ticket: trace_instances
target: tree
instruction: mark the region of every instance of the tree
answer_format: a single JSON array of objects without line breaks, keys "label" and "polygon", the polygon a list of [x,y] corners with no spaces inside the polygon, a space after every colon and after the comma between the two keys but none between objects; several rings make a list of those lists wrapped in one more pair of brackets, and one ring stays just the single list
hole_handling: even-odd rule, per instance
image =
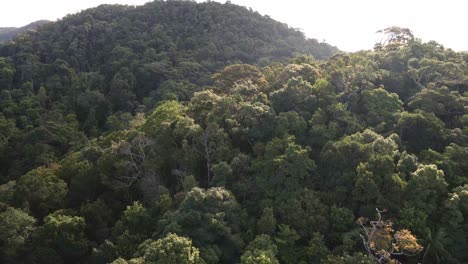
[{"label": "tree", "polygon": [[433,113],[439,118],[445,122],[449,127],[453,127],[457,116],[458,117],[466,113],[466,105],[468,105],[466,101],[466,97],[461,96],[458,92],[454,91],[450,91],[447,87],[444,86],[439,88],[424,88],[413,96],[409,102],[408,106],[413,109],[419,109],[429,113]]},{"label": "tree", "polygon": [[30,241],[30,237],[35,228],[36,219],[21,210],[11,207],[7,207],[6,210],[0,213],[0,259],[5,263],[14,263],[16,258],[17,257],[21,256]]},{"label": "tree", "polygon": [[244,243],[240,236],[240,231],[243,224],[243,220],[239,205],[234,196],[223,188],[218,187],[206,190],[195,187],[187,194],[181,204],[175,211],[166,213],[158,223],[158,231],[155,235],[165,236],[170,233],[174,233],[191,238],[195,246],[199,248],[202,257],[208,263],[230,263],[235,259]]},{"label": "tree", "polygon": [[78,152],[72,153],[60,162],[60,168],[57,173],[60,179],[64,180],[68,184],[67,202],[67,206],[74,207],[79,205],[86,201],[91,201],[95,200],[101,188],[102,188],[101,179],[97,170],[92,161],[89,160],[84,157],[86,152]]},{"label": "tree", "polygon": [[361,236],[364,246],[368,253],[379,263],[388,263],[393,258],[400,255],[413,256],[420,253],[423,249],[423,248],[417,241],[416,237],[407,229],[400,230],[395,232],[391,222],[382,220],[381,214],[383,211],[376,209],[378,218],[374,221],[370,221],[369,223],[371,227],[366,227],[365,224],[366,220],[362,218],[358,219],[358,222],[364,230],[365,234]]},{"label": "tree", "polygon": [[410,152],[419,152],[425,149],[431,148],[435,150],[440,150],[443,148],[446,138],[445,126],[441,120],[436,117],[433,113],[427,113],[423,111],[417,111],[413,113],[403,112],[399,115],[396,128],[398,129],[399,136],[402,141],[407,147]]},{"label": "tree", "polygon": [[84,234],[86,224],[84,218],[76,216],[63,215],[59,214],[50,214],[44,220],[44,224],[36,229],[32,236],[33,253],[35,260],[39,263],[80,263],[89,250],[89,243]]},{"label": "tree", "polygon": [[229,91],[237,83],[245,82],[249,82],[253,85],[257,85],[260,89],[264,89],[267,84],[267,82],[263,74],[255,67],[251,65],[245,64],[235,64],[226,67],[221,73],[213,75],[214,85],[219,91],[225,93]]},{"label": "tree", "polygon": [[272,234],[274,233],[276,229],[277,221],[275,217],[273,212],[273,208],[269,207],[263,208],[263,212],[260,218],[257,223],[257,227],[258,233],[263,234]]},{"label": "tree", "polygon": [[460,146],[456,144],[450,144],[444,149],[443,156],[443,163],[439,165],[444,170],[445,174],[445,178],[449,186],[459,186],[467,182],[468,174],[468,164],[465,158],[468,154],[468,146]]},{"label": "tree", "polygon": [[111,110],[110,104],[107,98],[99,91],[86,90],[80,93],[76,97],[76,102],[74,103],[77,119],[80,123],[80,129],[89,134],[93,135],[98,132],[98,128],[105,124],[107,118]]},{"label": "tree", "polygon": [[356,253],[351,256],[347,254],[343,256],[341,256],[329,255],[326,260],[325,260],[320,263],[327,264],[352,264],[356,263],[367,264],[374,264],[375,262],[376,261],[372,258],[368,256],[361,253]]},{"label": "tree", "polygon": [[300,261],[302,254],[301,250],[302,248],[298,246],[297,242],[300,238],[295,229],[291,228],[287,225],[281,223],[278,227],[278,231],[274,239],[275,243],[278,247],[280,260],[285,263],[297,263]]},{"label": "tree", "polygon": [[13,83],[14,73],[15,75],[16,70],[9,59],[8,58],[0,57],[0,87],[3,88],[10,88]]},{"label": "tree", "polygon": [[311,263],[316,263],[320,262],[325,259],[325,258],[329,252],[328,248],[327,247],[324,242],[324,236],[319,233],[320,232],[315,232],[310,240],[306,249],[305,249],[308,262]]},{"label": "tree", "polygon": [[278,113],[282,112],[286,112],[294,110],[298,112],[313,112],[315,107],[316,99],[313,93],[313,88],[312,84],[302,78],[301,76],[289,79],[285,85],[279,89],[274,91],[270,95],[270,100],[272,101],[273,109]]},{"label": "tree", "polygon": [[[243,102],[241,101],[234,104],[232,109],[228,110],[229,113],[225,120],[227,123],[227,131],[233,139],[233,143],[237,143],[236,145],[240,147],[241,149],[252,148],[255,143],[266,139],[272,135],[274,114],[272,108],[265,103],[259,102]],[[224,109],[219,109],[219,112],[222,113]]]},{"label": "tree", "polygon": [[[320,157],[321,162],[319,184],[323,188],[334,191],[333,198],[356,209],[361,208],[366,209],[360,213],[368,214],[369,209],[364,208],[368,205],[370,206],[374,203],[382,203],[388,206],[393,202],[398,201],[402,188],[402,183],[401,178],[394,174],[394,161],[398,153],[397,136],[392,134],[386,138],[368,129],[345,137],[331,144],[326,145],[322,150]],[[353,188],[341,187],[353,185]],[[354,199],[355,203],[351,203]]]},{"label": "tree", "polygon": [[401,179],[408,180],[410,176],[411,173],[415,171],[418,167],[418,158],[416,155],[407,153],[405,150],[404,152],[402,152],[399,158],[397,165],[397,170]]},{"label": "tree", "polygon": [[[148,209],[138,202],[134,202],[131,206],[127,206],[121,217],[115,224],[112,231],[112,251],[113,255],[127,258],[132,256],[137,251],[138,245],[150,237],[155,228],[153,222],[155,220]],[[103,245],[107,244],[105,241]]]},{"label": "tree", "polygon": [[156,241],[150,240],[145,241],[140,245],[136,255],[141,263],[170,264],[201,264],[205,263],[201,257],[198,249],[192,245],[192,241],[187,238],[179,236],[175,234],[169,233],[163,238]]},{"label": "tree", "polygon": [[[389,153],[378,152],[370,157],[368,161],[359,164],[356,169],[357,175],[353,191],[353,198],[356,203],[360,205],[360,211],[362,215],[370,215],[370,210],[371,206],[382,206],[391,210],[398,210],[399,206],[401,203],[404,188],[406,183],[398,174],[394,173],[394,156]],[[388,141],[382,144],[393,142]],[[379,143],[378,139],[375,143]]]},{"label": "tree", "polygon": [[416,171],[412,173],[405,190],[405,204],[410,205],[421,210],[430,217],[434,217],[441,214],[437,208],[439,208],[448,191],[447,190],[447,184],[444,179],[444,175],[443,171],[439,170],[436,165],[430,164],[432,165],[420,165]]},{"label": "tree", "polygon": [[141,128],[142,130],[147,136],[157,140],[158,143],[164,143],[166,140],[166,144],[171,144],[171,141],[167,142],[168,137],[170,140],[171,132],[171,128],[176,122],[182,118],[184,109],[182,105],[175,101],[167,101],[162,104],[158,106],[148,118]]},{"label": "tree", "polygon": [[294,142],[294,137],[291,136],[287,137],[274,139],[266,145],[263,155],[258,157],[253,163],[255,179],[258,187],[265,197],[274,197],[283,192],[290,192],[298,189],[306,183],[310,182],[316,166],[314,161],[309,158],[310,148],[300,146]]},{"label": "tree", "polygon": [[386,39],[385,39],[379,43],[380,46],[390,50],[396,49],[413,41],[414,37],[410,29],[406,28],[396,27],[398,26],[393,26],[377,31],[377,33],[382,33],[386,35]]},{"label": "tree", "polygon": [[3,115],[0,115],[0,149],[7,145],[9,140],[19,132],[16,126],[16,122],[13,120],[4,118]]},{"label": "tree", "polygon": [[57,176],[57,172],[60,167],[57,164],[53,164],[48,167],[40,167],[29,172],[21,177],[18,181],[15,187],[14,199],[16,204],[30,209],[34,215],[40,219],[54,210],[61,208],[64,204],[64,199],[67,193],[67,186],[65,182]]},{"label": "tree", "polygon": [[215,123],[207,125],[206,129],[199,129],[193,137],[194,138],[193,147],[194,151],[198,153],[206,162],[206,185],[211,187],[212,181],[212,175],[211,170],[214,163],[223,161],[228,160],[230,155],[231,155],[230,151],[231,149],[228,135]]},{"label": "tree", "polygon": [[297,234],[302,238],[308,240],[312,238],[315,232],[319,232],[324,233],[328,231],[329,225],[328,215],[329,213],[328,207],[323,203],[318,195],[318,193],[305,188],[294,191],[290,191],[290,194],[281,193],[277,193],[275,199],[275,212],[278,222],[284,224],[297,231]]},{"label": "tree", "polygon": [[144,134],[143,136],[146,147],[144,148],[147,157],[153,157],[145,163],[147,173],[152,177],[146,177],[146,179],[154,179],[156,184],[158,180],[167,182],[171,183],[175,182],[172,175],[171,171],[175,170],[184,170],[188,169],[191,158],[188,144],[195,133],[199,131],[199,127],[195,124],[194,120],[185,114],[186,107],[175,101],[166,101],[159,105],[147,119],[140,129]]},{"label": "tree", "polygon": [[275,136],[279,137],[283,137],[288,135],[292,135],[299,140],[306,134],[307,127],[307,123],[297,112],[293,111],[287,112],[282,112],[277,115],[275,119],[276,123],[275,131]]},{"label": "tree", "polygon": [[327,241],[331,241],[332,243],[336,243],[343,242],[343,238],[347,232],[350,232],[355,226],[355,220],[353,212],[349,208],[338,207],[334,204],[330,209],[330,217],[329,215],[330,227],[329,231],[327,234]]},{"label": "tree", "polygon": [[310,128],[308,132],[308,139],[307,141],[314,149],[321,150],[327,142],[332,141],[329,143],[336,141],[342,137],[355,133],[363,129],[362,125],[354,114],[347,110],[347,105],[342,103],[333,103],[322,108],[318,108],[311,117],[308,123]]},{"label": "tree", "polygon": [[396,114],[403,110],[403,103],[399,99],[397,94],[393,93],[389,93],[384,89],[380,87],[376,89],[370,90],[365,90],[361,92],[360,99],[357,106],[357,111],[361,117],[368,126],[375,127],[377,131],[387,131],[395,126],[396,120]]},{"label": "tree", "polygon": [[425,244],[425,251],[422,260],[425,263],[440,263],[443,261],[450,259],[450,254],[447,250],[445,246],[448,240],[448,235],[445,230],[441,228],[437,230],[429,230],[428,234],[426,234]]},{"label": "tree", "polygon": [[430,164],[434,164],[443,171],[445,176],[445,180],[449,185],[449,187],[453,187],[461,185],[466,182],[468,175],[466,172],[466,169],[468,165],[465,161],[465,157],[468,153],[468,147],[464,147],[454,143],[452,143],[445,147],[442,153],[432,150],[427,150],[422,153],[421,158],[422,162]]},{"label": "tree", "polygon": [[284,85],[288,83],[290,79],[300,77],[309,84],[312,85],[314,84],[316,80],[320,78],[320,73],[315,65],[305,64],[288,64],[280,74],[277,81],[276,86],[280,88]]},{"label": "tree", "polygon": [[110,232],[110,226],[114,219],[112,215],[112,211],[102,199],[97,199],[96,201],[88,203],[82,205],[80,209],[80,213],[84,218],[86,222],[86,234],[89,239],[96,242],[101,243],[109,236]]},{"label": "tree", "polygon": [[250,242],[246,249],[244,254],[241,257],[241,264],[280,264],[276,257],[278,250],[276,246],[268,235],[258,235],[254,240]]},{"label": "tree", "polygon": [[122,142],[117,146],[113,146],[117,148],[117,152],[124,157],[124,167],[128,169],[128,174],[116,177],[121,185],[121,188],[129,188],[135,185],[137,185],[143,196],[145,203],[150,204],[158,200],[160,196],[160,186],[161,180],[154,164],[156,159],[154,149],[155,142],[150,138],[143,135],[137,135],[128,142]]},{"label": "tree", "polygon": [[156,105],[148,105],[150,109],[156,106],[159,102],[166,101],[188,101],[192,97],[193,93],[199,90],[199,87],[193,83],[186,81],[167,80],[162,83],[156,91],[154,91],[154,96],[151,92],[147,100],[155,101],[154,104]]},{"label": "tree", "polygon": [[212,113],[215,108],[221,101],[222,97],[218,95],[211,90],[206,90],[204,91],[196,92],[191,99],[188,108],[189,115],[194,119],[196,123],[204,127],[211,123],[213,118],[219,118]]},{"label": "tree", "polygon": [[401,210],[399,215],[400,219],[397,223],[399,227],[406,229],[412,230],[417,236],[423,237],[427,234],[428,228],[428,214],[423,210],[419,208],[412,206],[404,206]]},{"label": "tree", "polygon": [[464,261],[468,259],[468,254],[465,249],[467,246],[466,233],[468,228],[465,223],[468,218],[468,208],[467,204],[468,200],[468,185],[464,184],[453,189],[446,199],[443,208],[444,213],[441,218],[441,225],[436,229],[431,229],[429,233],[426,237],[427,249],[425,253],[425,260],[434,259],[440,261],[453,261],[457,260]]},{"label": "tree", "polygon": [[333,85],[338,95],[338,100],[343,103],[351,101],[358,97],[359,93],[364,90],[375,88],[384,74],[383,70],[379,66],[378,62],[370,51],[360,51],[351,55],[343,54],[338,54],[333,56],[324,66],[327,72],[326,79],[329,83]]},{"label": "tree", "polygon": [[407,72],[412,81],[417,85],[417,87],[424,90],[426,87],[432,89],[434,85],[440,86],[447,85],[452,85],[456,83],[463,83],[464,76],[464,72],[460,65],[440,58],[445,55],[440,54],[440,55],[433,51],[433,54],[429,54],[419,60],[416,58],[412,58],[408,60],[408,70]]}]

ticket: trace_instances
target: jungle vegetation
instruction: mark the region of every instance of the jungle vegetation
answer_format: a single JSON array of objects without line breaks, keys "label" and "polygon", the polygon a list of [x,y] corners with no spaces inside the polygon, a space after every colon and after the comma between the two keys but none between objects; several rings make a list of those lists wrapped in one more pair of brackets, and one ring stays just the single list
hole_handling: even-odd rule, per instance
[{"label": "jungle vegetation", "polygon": [[454,51],[435,42],[422,42],[408,29],[393,27],[382,30],[389,37],[372,50],[345,53],[328,44],[305,38],[302,32],[245,8],[228,3],[180,1],[153,1],[139,7],[103,5],[44,25],[0,45],[0,262],[5,263],[207,263],[273,264],[278,263],[467,263],[468,256],[468,53]]}]

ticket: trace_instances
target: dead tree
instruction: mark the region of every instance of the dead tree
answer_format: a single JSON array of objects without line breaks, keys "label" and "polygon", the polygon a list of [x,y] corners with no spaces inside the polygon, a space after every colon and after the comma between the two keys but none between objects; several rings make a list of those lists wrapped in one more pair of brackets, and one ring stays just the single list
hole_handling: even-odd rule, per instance
[{"label": "dead tree", "polygon": [[154,163],[152,161],[155,155],[154,148],[154,141],[147,137],[141,135],[137,136],[129,142],[122,143],[118,149],[118,153],[126,157],[125,160],[125,167],[130,171],[126,174],[115,177],[118,178],[120,183],[119,187],[128,189],[132,186],[137,184],[140,191],[141,191],[145,201],[148,202],[159,200],[160,193],[159,189],[160,183],[160,178],[154,167]]},{"label": "dead tree", "polygon": [[360,224],[364,231],[364,235],[360,235],[364,246],[369,255],[375,259],[377,263],[393,263],[393,257],[400,256],[414,256],[418,254],[423,250],[422,246],[418,244],[416,237],[412,235],[410,231],[405,229],[394,232],[392,225],[392,222],[382,220],[382,213],[387,212],[384,210],[380,210],[376,208],[377,214],[377,220],[369,221],[370,227],[365,225],[367,221],[363,218],[358,218],[358,224]]},{"label": "dead tree", "polygon": [[201,146],[201,148],[194,147],[195,152],[196,152],[205,159],[206,163],[207,171],[207,186],[210,186],[211,182],[211,172],[210,172],[213,156],[216,149],[216,144],[212,141],[211,137],[214,137],[213,132],[211,127],[209,127],[204,130],[203,131],[199,137],[198,140]]}]

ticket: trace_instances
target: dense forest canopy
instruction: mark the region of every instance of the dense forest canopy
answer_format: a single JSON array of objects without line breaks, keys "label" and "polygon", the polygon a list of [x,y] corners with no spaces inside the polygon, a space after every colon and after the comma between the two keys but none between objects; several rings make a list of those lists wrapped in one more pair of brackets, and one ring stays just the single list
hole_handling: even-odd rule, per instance
[{"label": "dense forest canopy", "polygon": [[394,27],[381,31],[389,37],[372,50],[341,54],[335,47],[306,38],[301,32],[245,8],[228,3],[180,1],[154,1],[138,7],[105,5],[66,17],[0,45],[0,262],[5,263],[261,263],[467,263],[468,240],[468,54],[447,49],[433,41],[425,43],[413,36],[410,30]]},{"label": "dense forest canopy", "polygon": [[[22,137],[10,142],[21,142],[21,146],[9,145],[16,151],[7,151],[10,156],[0,159],[2,167],[0,174],[4,177],[16,177],[37,166],[59,160],[73,146],[79,147],[85,136],[96,137],[105,132],[118,130],[125,127],[133,115],[139,112],[150,113],[160,100],[187,100],[194,91],[211,82],[211,75],[234,63],[247,63],[265,65],[272,62],[285,61],[296,54],[303,53],[326,59],[339,51],[335,47],[304,37],[302,33],[269,18],[232,4],[221,4],[213,2],[199,4],[188,1],[155,1],[139,7],[105,5],[63,18],[60,22],[44,24],[37,32],[29,32],[1,46],[0,50],[2,73],[1,82],[8,92],[4,91],[1,97],[16,103],[3,105],[1,109],[8,122],[14,122]],[[59,130],[71,130],[62,134]]]}]

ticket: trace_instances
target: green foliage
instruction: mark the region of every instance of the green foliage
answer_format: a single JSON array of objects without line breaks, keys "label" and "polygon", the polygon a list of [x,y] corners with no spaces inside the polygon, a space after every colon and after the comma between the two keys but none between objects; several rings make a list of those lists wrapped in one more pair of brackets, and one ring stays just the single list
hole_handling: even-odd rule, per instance
[{"label": "green foliage", "polygon": [[160,137],[164,138],[170,136],[170,127],[180,119],[183,109],[181,105],[175,101],[169,101],[164,103],[157,107],[155,111],[148,117],[145,123],[142,127],[142,130],[149,136],[154,137],[152,138]]},{"label": "green foliage", "polygon": [[255,179],[258,186],[266,197],[272,197],[281,192],[288,192],[299,189],[303,183],[311,180],[312,173],[315,169],[315,162],[309,158],[310,148],[301,146],[294,143],[294,137],[291,136],[280,139],[276,138],[267,144],[263,155],[253,162],[253,167],[255,171]]},{"label": "green foliage", "polygon": [[[468,218],[468,208],[467,204],[468,198],[468,185],[465,184],[454,188],[445,202],[445,209],[447,213],[442,216],[443,227],[437,232],[446,232],[446,239],[443,240],[437,237],[439,234],[435,234],[437,239],[443,242],[441,247],[433,253],[444,254],[450,259],[455,256],[463,260],[468,259],[468,253],[464,250],[467,246],[466,235],[467,229],[466,222]],[[450,254],[446,254],[448,252],[443,252],[444,247]],[[433,243],[436,241],[427,241]]]},{"label": "green foliage", "polygon": [[429,113],[433,113],[439,118],[445,122],[449,127],[453,127],[455,122],[456,118],[466,113],[466,108],[468,104],[466,96],[463,96],[459,93],[455,91],[451,91],[448,87],[442,86],[444,87],[428,89],[430,88],[424,88],[413,96],[408,104],[412,109],[419,109]]},{"label": "green foliage", "polygon": [[315,82],[320,76],[319,70],[314,66],[316,65],[304,64],[289,64],[289,65],[285,67],[282,73],[278,76],[277,85],[278,86],[280,87],[288,83],[292,78],[297,77],[301,77],[303,80],[311,85],[313,85]]},{"label": "green foliage", "polygon": [[[285,62],[300,52],[321,59],[325,59],[338,52],[337,48],[313,39],[306,39],[303,33],[284,24],[241,6],[214,2],[198,3],[191,1],[155,1],[140,7],[104,5],[65,17],[57,22],[44,23],[40,21],[19,29],[12,29],[8,31],[26,31],[13,41],[0,44],[0,118],[0,153],[6,147],[12,155],[0,155],[2,175],[10,177],[1,181],[15,180],[26,172],[39,166],[59,161],[71,149],[83,142],[83,135],[93,138],[109,132],[129,128],[129,123],[136,114],[143,112],[149,113],[164,100],[188,101],[195,91],[202,90],[202,85],[214,84],[216,89],[226,91],[231,89],[234,83],[250,83],[262,90],[266,88],[267,82],[262,73],[251,64],[261,60],[273,62]],[[211,78],[212,74],[222,71],[227,66],[224,72]]]},{"label": "green foliage", "polygon": [[102,199],[99,199],[93,202],[85,204],[80,208],[80,214],[85,218],[86,222],[86,234],[89,239],[93,241],[102,242],[109,236],[110,230],[110,225],[114,219],[113,220],[112,212],[110,209]]},{"label": "green foliage", "polygon": [[44,24],[48,23],[51,21],[43,20],[40,20],[33,22],[25,26],[17,28],[15,27],[4,27],[0,28],[0,42],[12,40],[12,39],[25,32],[36,29]]},{"label": "green foliage", "polygon": [[399,135],[401,139],[407,146],[409,151],[415,152],[419,152],[427,148],[431,148],[439,151],[445,143],[446,135],[443,122],[432,113],[428,113],[421,111],[413,113],[403,112],[400,114],[397,126],[399,131]]},{"label": "green foliage", "polygon": [[257,223],[257,227],[258,233],[265,234],[272,234],[276,231],[277,219],[276,221],[273,211],[272,207],[268,207],[264,209],[262,214],[260,218]]},{"label": "green foliage", "polygon": [[61,161],[61,166],[57,173],[60,178],[66,182],[68,186],[67,200],[68,206],[75,206],[81,204],[82,202],[95,200],[99,191],[101,184],[99,177],[96,177],[96,169],[90,161],[82,157],[82,153],[77,152],[70,155]]},{"label": "green foliage", "polygon": [[298,77],[289,79],[285,85],[281,88],[271,93],[270,97],[274,108],[276,112],[287,112],[293,110],[300,112],[311,112],[314,110],[315,102],[315,97],[313,94],[312,84],[305,80],[300,76]]},{"label": "green foliage", "polygon": [[185,236],[190,237],[196,247],[200,248],[201,256],[207,263],[212,263],[215,259],[224,263],[228,263],[231,258],[238,254],[243,243],[239,236],[240,229],[242,225],[239,205],[231,193],[222,188],[212,188],[205,190],[198,188],[193,188],[187,195],[176,211],[167,213],[164,216],[159,222],[159,233],[163,234],[175,233]]},{"label": "green foliage", "polygon": [[64,205],[64,199],[67,193],[67,184],[57,176],[57,171],[60,167],[56,165],[52,165],[49,167],[40,167],[27,173],[19,179],[15,187],[14,199],[15,203],[22,207],[29,208],[33,214],[35,216],[40,219],[48,214]]},{"label": "green foliage", "polygon": [[321,263],[328,264],[352,264],[356,263],[363,264],[374,264],[375,260],[372,258],[361,253],[357,253],[351,256],[349,255],[339,256],[334,256],[332,255],[328,256],[326,260],[321,262]]},{"label": "green foliage", "polygon": [[367,125],[374,127],[376,131],[381,131],[379,130],[387,131],[395,126],[396,120],[396,114],[403,110],[402,103],[399,99],[397,94],[393,93],[388,93],[385,89],[381,88],[370,90],[365,90],[361,92],[361,97],[358,104],[358,111],[364,120]]},{"label": "green foliage", "polygon": [[250,242],[245,251],[245,252],[241,257],[241,264],[253,264],[257,263],[264,264],[280,264],[276,257],[278,251],[276,246],[268,235],[258,235],[254,240]]},{"label": "green foliage", "polygon": [[150,237],[152,232],[155,228],[152,217],[148,209],[142,206],[142,204],[138,202],[134,202],[132,206],[127,206],[126,210],[122,213],[121,219],[116,222],[112,232],[114,252],[115,256],[130,257],[136,252],[138,245]]},{"label": "green foliage", "polygon": [[253,250],[255,251],[247,251],[242,255],[241,260],[241,264],[279,264],[279,263],[274,254],[273,255],[271,251],[257,250]]},{"label": "green foliage", "polygon": [[420,165],[420,167],[413,173],[408,181],[408,185],[405,191],[405,200],[408,205],[412,205],[428,215],[439,214],[440,212],[435,208],[439,208],[443,195],[448,193],[443,171],[439,170],[435,165]]},{"label": "green foliage", "polygon": [[278,227],[278,231],[276,237],[274,238],[275,242],[278,246],[279,254],[281,260],[286,263],[295,263],[299,262],[300,255],[299,257],[298,251],[301,249],[296,246],[296,242],[300,239],[300,237],[295,230],[289,227],[288,225],[280,224]]},{"label": "green foliage", "polygon": [[32,236],[33,253],[35,260],[39,263],[78,263],[88,254],[89,248],[89,242],[86,238],[84,233],[86,224],[84,218],[80,217],[57,214],[51,214],[44,219],[44,224],[36,229]]},{"label": "green foliage", "polygon": [[329,251],[325,244],[324,245],[324,240],[323,235],[317,232],[318,233],[314,233],[312,238],[309,242],[308,247],[307,245],[306,252],[307,258],[309,263],[319,263],[321,259],[325,259],[325,258],[329,252]]},{"label": "green foliage", "polygon": [[[467,263],[466,243],[468,158],[468,116],[467,112],[468,56],[443,47],[435,42],[423,43],[407,29],[391,27],[381,31],[389,37],[374,50],[333,55],[337,50],[325,43],[305,39],[302,33],[250,10],[229,3],[157,0],[138,7],[105,5],[76,14],[21,35],[11,42],[0,44],[0,253],[3,263],[373,263],[373,259],[364,255],[365,251],[357,217],[375,218],[375,208],[385,210],[399,232],[394,245],[422,243],[425,251],[413,256],[384,256],[387,261],[410,263]],[[393,233],[391,224],[373,241],[389,250]],[[412,241],[400,241],[404,235]]]},{"label": "green foliage", "polygon": [[[195,247],[192,246],[191,240],[184,237],[181,237],[175,234],[170,233],[157,241],[147,240],[140,245],[137,253],[135,254],[138,258],[133,261],[140,263],[171,264],[200,264],[205,263],[200,257],[199,250]],[[128,263],[133,263],[131,259]]]},{"label": "green foliage", "polygon": [[329,223],[327,219],[328,213],[328,207],[322,203],[316,192],[306,189],[294,191],[294,193],[284,194],[276,199],[277,206],[275,207],[275,211],[278,218],[278,222],[285,224],[297,231],[301,238],[310,239],[316,231],[324,233],[329,229]]},{"label": "green foliage", "polygon": [[[366,130],[361,133],[357,133],[343,138],[323,148],[321,155],[322,166],[321,170],[323,173],[321,186],[326,186],[335,192],[333,198],[357,209],[361,209],[361,214],[366,215],[372,214],[375,210],[375,206],[395,207],[398,203],[404,187],[404,183],[400,177],[394,173],[394,161],[398,152],[398,146],[395,141],[398,137],[390,136],[386,138],[370,130]],[[340,187],[353,185],[352,189]],[[355,202],[353,207],[352,203],[353,198]]]},{"label": "green foliage", "polygon": [[31,235],[35,228],[36,219],[30,216],[21,210],[11,207],[7,207],[6,210],[0,213],[0,257],[4,263],[14,262],[15,258],[21,255],[25,250]]},{"label": "green foliage", "polygon": [[236,64],[228,66],[220,73],[213,76],[215,88],[216,86],[219,90],[219,92],[224,92],[232,87],[237,83],[247,82],[260,88],[265,88],[267,82],[263,74],[255,67],[251,65],[243,64],[245,65]]},{"label": "green foliage", "polygon": [[197,185],[199,185],[194,176],[192,175],[185,177],[183,184],[183,189],[185,192],[189,192],[190,191],[195,187],[200,187]]},{"label": "green foliage", "polygon": [[466,158],[468,154],[468,148],[459,145],[452,143],[444,148],[444,152],[440,153],[431,150],[426,152],[422,153],[423,161],[427,163],[433,163],[435,164],[444,171],[445,177],[446,182],[452,187],[458,186],[464,184],[468,182],[468,176],[467,171],[468,167],[468,162],[466,162]]}]

